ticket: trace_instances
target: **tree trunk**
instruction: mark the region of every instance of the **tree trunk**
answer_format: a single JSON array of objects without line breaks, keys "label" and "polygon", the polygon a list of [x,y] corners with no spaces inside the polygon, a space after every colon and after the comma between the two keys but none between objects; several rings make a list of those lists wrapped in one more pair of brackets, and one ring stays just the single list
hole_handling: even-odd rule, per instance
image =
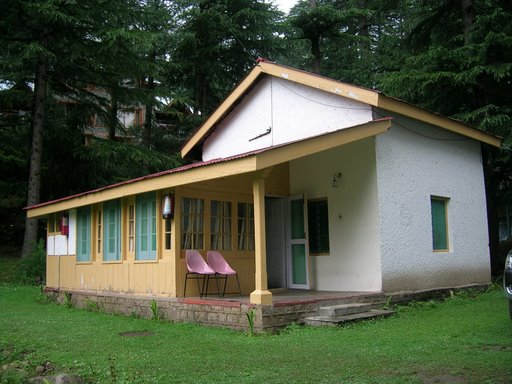
[{"label": "tree trunk", "polygon": [[153,99],[154,79],[151,75],[148,79],[148,85],[149,93],[145,107],[144,135],[143,140],[143,145],[149,149],[151,147],[152,129],[152,123],[153,103]]},{"label": "tree trunk", "polygon": [[109,116],[109,122],[108,127],[109,131],[108,136],[109,140],[113,140],[112,141],[116,139],[116,129],[118,121],[117,117],[118,109],[117,86],[117,84],[111,88],[111,104]]},{"label": "tree trunk", "polygon": [[474,0],[462,0],[462,9],[464,29],[464,34],[465,46],[469,45],[472,41],[472,36],[471,32],[473,31],[475,20],[476,15],[475,10]]},{"label": "tree trunk", "polygon": [[313,73],[318,74],[320,74],[321,66],[321,59],[320,42],[320,38],[318,35],[311,39],[311,52],[313,56]]},{"label": "tree trunk", "polygon": [[[320,74],[321,66],[321,62],[320,39],[320,35],[317,35],[311,38],[311,51],[313,58],[313,62],[312,69],[313,73],[318,74]],[[309,0],[309,5],[312,9],[313,8],[317,6],[316,0]]]},{"label": "tree trunk", "polygon": [[[369,21],[366,16],[362,16],[359,21],[358,34],[361,38],[359,39],[360,57],[361,59],[366,60],[370,54],[371,49],[369,29]],[[359,3],[359,9],[367,9],[367,0],[360,0]]]},{"label": "tree trunk", "polygon": [[[48,65],[45,53],[40,53],[36,64],[34,90],[34,106],[32,126],[32,140],[30,166],[28,187],[27,207],[40,203],[41,168],[42,168],[43,135],[45,112],[45,106],[47,90],[47,73]],[[23,247],[21,256],[26,257],[30,255],[34,249],[37,240],[38,224],[38,219],[34,218],[26,218]],[[40,42],[42,46],[46,48],[48,44],[48,31],[44,30]]]},{"label": "tree trunk", "polygon": [[490,149],[482,145],[482,153],[484,172],[486,196],[489,244],[491,271],[492,276],[499,276],[503,271],[503,266],[501,263],[503,260],[500,250],[499,230],[499,199],[497,198],[498,192],[497,190],[500,183],[499,177],[495,173],[493,165],[493,155]]}]

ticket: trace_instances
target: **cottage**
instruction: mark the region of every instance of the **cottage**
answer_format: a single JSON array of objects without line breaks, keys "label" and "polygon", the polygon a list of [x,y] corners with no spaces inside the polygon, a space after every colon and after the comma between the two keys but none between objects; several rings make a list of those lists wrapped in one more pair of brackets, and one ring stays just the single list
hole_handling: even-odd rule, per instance
[{"label": "cottage", "polygon": [[[271,305],[275,289],[294,289],[321,292],[340,292],[387,293],[436,289],[490,283],[490,271],[484,183],[481,153],[481,145],[500,147],[500,139],[456,121],[386,96],[376,91],[358,87],[269,62],[259,62],[254,68],[198,129],[182,148],[182,157],[197,160],[190,165],[146,176],[27,208],[27,216],[47,218],[47,287],[61,291],[174,298],[183,298],[186,269],[184,258],[186,249],[197,249],[205,256],[208,250],[219,250],[239,275],[242,295],[249,295],[249,305]],[[162,217],[163,200],[172,204],[172,217]],[[199,297],[199,292],[194,284],[188,284],[186,297]],[[228,280],[228,292],[234,292],[236,280]],[[68,221],[67,229],[59,226],[63,217]]]}]

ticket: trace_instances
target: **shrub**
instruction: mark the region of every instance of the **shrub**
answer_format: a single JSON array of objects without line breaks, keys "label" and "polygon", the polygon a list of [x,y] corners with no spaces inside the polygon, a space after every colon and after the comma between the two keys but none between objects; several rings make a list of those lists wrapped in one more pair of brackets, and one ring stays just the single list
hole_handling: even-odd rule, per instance
[{"label": "shrub", "polygon": [[25,258],[21,260],[18,274],[20,282],[24,284],[28,284],[33,285],[42,284],[44,280],[46,272],[46,253],[44,241],[40,239],[33,251]]}]

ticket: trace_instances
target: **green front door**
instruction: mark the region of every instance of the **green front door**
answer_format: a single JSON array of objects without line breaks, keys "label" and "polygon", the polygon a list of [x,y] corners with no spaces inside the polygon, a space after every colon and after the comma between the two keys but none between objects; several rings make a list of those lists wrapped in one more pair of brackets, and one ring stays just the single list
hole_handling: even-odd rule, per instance
[{"label": "green front door", "polygon": [[302,289],[309,289],[309,259],[307,243],[307,226],[304,224],[307,223],[307,212],[305,206],[305,200],[303,195],[289,198],[290,227],[288,243],[289,255],[289,284],[291,288]]}]

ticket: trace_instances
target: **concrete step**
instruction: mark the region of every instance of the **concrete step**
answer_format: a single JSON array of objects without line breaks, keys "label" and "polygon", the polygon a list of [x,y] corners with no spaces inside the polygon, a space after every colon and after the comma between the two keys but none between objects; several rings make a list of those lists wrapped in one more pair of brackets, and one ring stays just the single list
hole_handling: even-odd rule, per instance
[{"label": "concrete step", "polygon": [[362,313],[370,312],[372,308],[370,303],[352,303],[350,304],[343,304],[331,306],[321,307],[320,306],[319,313],[320,316],[331,317],[336,317]]},{"label": "concrete step", "polygon": [[305,319],[305,324],[312,326],[334,326],[349,322],[352,322],[360,320],[375,318],[386,317],[392,315],[394,312],[390,310],[369,310],[371,311],[350,314],[341,316],[323,316],[309,317]]}]

